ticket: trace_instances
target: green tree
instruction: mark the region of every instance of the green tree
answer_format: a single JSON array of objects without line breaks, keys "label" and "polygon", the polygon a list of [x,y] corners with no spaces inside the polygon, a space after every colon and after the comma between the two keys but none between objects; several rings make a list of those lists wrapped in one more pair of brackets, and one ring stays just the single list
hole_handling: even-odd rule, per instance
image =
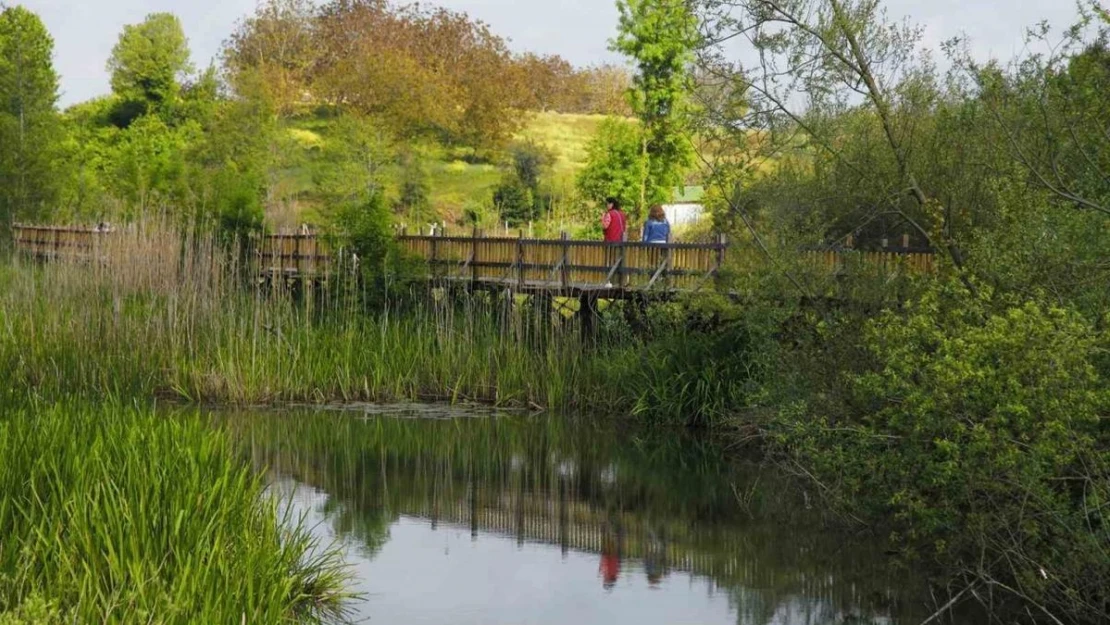
[{"label": "green tree", "polygon": [[281,116],[292,115],[310,85],[313,68],[319,60],[320,52],[319,42],[314,33],[315,5],[309,0],[265,0],[259,3],[254,13],[240,22],[224,46],[223,61],[229,83],[239,96],[251,98],[267,99]]},{"label": "green tree", "polygon": [[353,204],[364,204],[373,196],[383,195],[385,169],[395,158],[392,138],[386,128],[370,117],[350,114],[337,117],[332,125],[332,130],[314,175],[317,190],[329,205],[334,206]]},{"label": "green tree", "polygon": [[273,161],[272,151],[275,141],[275,123],[273,111],[264,101],[243,99],[219,100],[212,94],[205,96],[202,89],[191,96],[195,99],[194,110],[202,113],[202,134],[193,144],[187,156],[188,180],[188,195],[193,211],[192,217],[199,226],[216,226],[219,232],[229,239],[238,239],[261,229],[265,213],[265,201],[269,185],[268,175]]},{"label": "green tree", "polygon": [[107,159],[105,175],[112,194],[124,204],[122,218],[132,219],[156,210],[180,209],[176,201],[180,196],[186,170],[186,155],[191,142],[197,139],[200,129],[195,124],[182,128],[172,128],[157,116],[143,116],[135,121],[130,127],[116,136],[117,141]]},{"label": "green tree", "polygon": [[646,170],[641,174],[640,206],[661,198],[649,198],[649,187],[671,188],[683,185],[685,171],[691,166],[693,153],[687,131],[690,95],[694,85],[691,70],[699,37],[697,22],[686,0],[618,0],[618,8],[620,12],[619,34],[611,48],[632,58],[638,67],[631,93],[633,109],[643,124],[642,151],[646,157]]},{"label": "green tree", "polygon": [[409,219],[418,219],[418,216],[424,214],[431,208],[429,195],[430,191],[428,176],[420,155],[412,151],[406,151],[401,154],[400,163],[400,183],[399,196],[394,207],[396,211],[407,215]]},{"label": "green tree", "polygon": [[506,172],[501,183],[493,192],[493,202],[501,220],[515,226],[528,222],[536,218],[536,198],[531,190],[520,179],[510,172]]},{"label": "green tree", "polygon": [[125,26],[107,64],[113,90],[126,103],[132,105],[138,114],[156,111],[173,105],[180,93],[182,80],[192,70],[188,43],[179,19],[171,13],[156,13],[148,15],[142,23]]},{"label": "green tree", "polygon": [[7,229],[16,217],[37,217],[50,210],[58,194],[58,152],[64,133],[56,107],[58,96],[58,78],[52,64],[53,40],[37,15],[19,6],[6,8],[0,14],[0,214],[1,228]]},{"label": "green tree", "polygon": [[[647,166],[642,151],[642,134],[637,124],[621,120],[609,119],[600,124],[597,134],[587,148],[587,164],[577,177],[576,184],[582,197],[590,201],[600,201],[614,196],[627,208],[634,218],[639,217],[642,210],[640,203],[643,181],[642,174]],[[668,188],[655,186],[655,179],[649,179],[645,195],[648,203],[665,199]]]}]

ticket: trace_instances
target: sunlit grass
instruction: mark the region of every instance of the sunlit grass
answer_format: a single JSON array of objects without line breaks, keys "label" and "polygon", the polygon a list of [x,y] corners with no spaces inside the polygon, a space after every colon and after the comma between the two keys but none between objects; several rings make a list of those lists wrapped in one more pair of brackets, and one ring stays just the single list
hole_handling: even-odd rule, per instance
[{"label": "sunlit grass", "polygon": [[[300,298],[280,284],[265,288],[238,267],[238,253],[222,250],[210,239],[184,239],[170,229],[149,228],[114,235],[97,263],[35,265],[22,261],[0,266],[0,378],[7,382],[0,395],[32,387],[41,397],[166,397],[193,402],[260,403],[359,401],[474,401],[506,406],[570,410],[703,422],[720,417],[729,407],[714,399],[711,413],[696,408],[705,392],[676,383],[671,346],[646,343],[621,326],[620,307],[607,308],[599,335],[584,342],[576,319],[556,311],[539,319],[528,302],[515,298],[510,306],[496,293],[428,295],[426,285],[415,284],[409,297],[386,296],[373,308],[363,308],[345,287],[352,274],[340,272],[312,296]],[[722,381],[707,370],[706,390],[714,383],[747,384],[748,380]]]},{"label": "sunlit grass", "polygon": [[320,549],[294,519],[282,519],[261,478],[238,457],[229,436],[195,414],[165,415],[148,408],[109,403],[99,405],[70,402],[45,406],[31,399],[20,407],[0,406],[0,611],[0,622],[54,623],[245,623],[320,622],[343,612],[345,574],[335,553]]}]

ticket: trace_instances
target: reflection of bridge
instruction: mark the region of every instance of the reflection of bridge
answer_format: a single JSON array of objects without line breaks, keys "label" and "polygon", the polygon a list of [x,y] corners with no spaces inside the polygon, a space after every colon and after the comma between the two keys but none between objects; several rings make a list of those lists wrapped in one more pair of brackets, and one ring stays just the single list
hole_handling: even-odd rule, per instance
[{"label": "reflection of bridge", "polygon": [[[722,235],[710,243],[682,242],[651,244],[634,241],[612,243],[569,239],[565,234],[560,239],[533,239],[485,236],[477,229],[464,236],[410,235],[402,231],[396,239],[409,254],[426,262],[428,280],[475,289],[509,290],[518,294],[611,299],[699,290],[711,284],[729,257],[745,253],[729,247]],[[324,240],[313,234],[270,235],[259,238],[253,256],[259,272],[272,277],[315,279],[332,273],[340,260]],[[95,259],[111,232],[82,228],[18,225],[13,229],[17,250],[39,258],[79,260]],[[840,249],[799,252],[811,266],[837,274],[856,264],[884,271],[932,272],[935,268],[932,250],[911,248],[907,239],[901,248],[867,252]]]},{"label": "reflection of bridge", "polygon": [[[521,543],[547,544],[569,552],[616,555],[631,564],[624,572],[658,578],[679,572],[705,579],[737,603],[738,623],[846,623],[845,614],[916,613],[918,609],[898,602],[912,596],[897,591],[913,586],[902,576],[892,579],[878,545],[852,542],[825,532],[819,510],[807,510],[773,472],[727,464],[716,445],[654,430],[624,434],[605,424],[564,422],[556,419],[355,419],[343,414],[232,420],[238,439],[248,443],[252,463],[329,495],[321,510],[335,532],[376,552],[389,540],[389,528],[399,517],[424,519],[429,525],[469,530],[472,535],[491,534]],[[776,620],[777,610],[808,609],[812,619]]]},{"label": "reflection of bridge", "polygon": [[[503,482],[501,490],[487,482],[450,485],[431,478],[416,493],[406,489],[417,484],[392,473],[388,490],[404,490],[406,494],[389,496],[389,514],[426,520],[433,529],[443,526],[468,529],[473,537],[489,534],[517,540],[518,544],[535,543],[560,546],[564,553],[616,554],[623,563],[643,564],[622,569],[621,575],[655,575],[658,581],[678,572],[702,578],[737,602],[738,623],[757,625],[774,622],[817,624],[851,622],[851,615],[885,615],[908,608],[898,605],[896,589],[906,587],[884,575],[882,556],[839,543],[829,544],[809,530],[786,523],[753,522],[749,525],[709,524],[686,518],[661,518],[644,509],[613,510],[574,493],[573,480],[561,480],[538,491]],[[777,620],[783,610],[798,609],[795,619]],[[342,508],[367,504],[339,496]],[[860,623],[892,622],[886,615],[877,619],[860,619]]]},{"label": "reflection of bridge", "polygon": [[[885,576],[882,555],[864,548],[826,540],[819,530],[804,523],[748,519],[747,524],[735,515],[718,519],[708,508],[695,513],[701,503],[691,499],[689,510],[658,510],[648,501],[636,501],[640,487],[618,480],[607,486],[599,486],[598,475],[563,477],[554,465],[536,472],[503,468],[504,473],[480,478],[466,471],[460,474],[442,466],[372,461],[364,472],[340,476],[291,458],[270,457],[267,463],[281,475],[289,475],[329,493],[340,505],[334,512],[347,516],[339,525],[357,528],[354,517],[387,513],[391,520],[399,516],[424,519],[431,525],[470,529],[471,535],[492,534],[526,543],[556,545],[566,552],[619,555],[620,560],[644,563],[638,574],[652,572],[661,577],[680,572],[707,579],[719,589],[743,591],[754,613],[795,600],[840,614],[888,612],[897,584]],[[746,622],[768,622],[757,617]],[[691,517],[707,513],[710,519]]]},{"label": "reflection of bridge", "polygon": [[717,553],[699,550],[691,542],[692,536],[688,533],[673,537],[665,526],[653,526],[646,518],[631,512],[607,514],[579,501],[570,500],[565,483],[553,499],[540,498],[520,493],[513,495],[502,493],[486,499],[480,489],[478,495],[441,504],[436,501],[426,501],[411,508],[399,510],[402,514],[427,519],[434,527],[440,523],[469,528],[474,536],[484,532],[517,539],[518,543],[534,542],[560,546],[564,553],[571,551],[600,553],[615,549],[622,558],[637,559],[655,558],[668,570],[683,571],[715,579],[730,578],[755,579],[759,577],[754,559],[743,557],[743,548],[731,549],[721,542],[712,541]]}]

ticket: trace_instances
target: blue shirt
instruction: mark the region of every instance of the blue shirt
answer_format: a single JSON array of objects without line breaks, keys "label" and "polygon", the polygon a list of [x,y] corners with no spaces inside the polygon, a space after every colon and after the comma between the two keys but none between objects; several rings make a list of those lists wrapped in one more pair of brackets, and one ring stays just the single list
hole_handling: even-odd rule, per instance
[{"label": "blue shirt", "polygon": [[670,224],[666,221],[658,221],[649,219],[644,225],[643,230],[642,241],[650,243],[668,243],[670,235]]}]

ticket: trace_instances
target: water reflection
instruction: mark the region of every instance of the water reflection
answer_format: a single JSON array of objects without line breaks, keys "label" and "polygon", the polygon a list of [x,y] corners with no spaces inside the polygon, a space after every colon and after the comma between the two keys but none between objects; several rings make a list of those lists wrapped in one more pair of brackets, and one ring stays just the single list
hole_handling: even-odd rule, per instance
[{"label": "water reflection", "polygon": [[821,516],[769,470],[729,464],[716,443],[672,432],[652,435],[589,422],[519,417],[436,419],[331,412],[236,416],[229,422],[258,468],[267,467],[275,484],[322,523],[317,530],[346,544],[366,599],[358,608],[360,614],[384,623],[735,623],[739,624],[918,623],[928,612],[902,574],[892,574],[875,547],[847,542],[822,530]]}]

